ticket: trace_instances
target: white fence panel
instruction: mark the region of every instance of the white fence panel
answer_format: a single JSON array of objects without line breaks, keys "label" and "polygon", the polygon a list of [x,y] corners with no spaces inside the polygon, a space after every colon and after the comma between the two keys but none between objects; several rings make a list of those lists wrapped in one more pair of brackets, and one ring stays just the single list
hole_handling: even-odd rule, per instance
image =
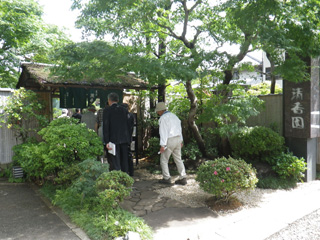
[{"label": "white fence panel", "polygon": [[[12,162],[12,158],[13,154],[12,147],[21,142],[15,137],[15,136],[13,131],[3,124],[1,124],[0,131],[0,165],[3,164],[7,164]],[[6,101],[8,97],[12,95],[13,91],[12,89],[0,88],[0,106],[6,105]]]}]

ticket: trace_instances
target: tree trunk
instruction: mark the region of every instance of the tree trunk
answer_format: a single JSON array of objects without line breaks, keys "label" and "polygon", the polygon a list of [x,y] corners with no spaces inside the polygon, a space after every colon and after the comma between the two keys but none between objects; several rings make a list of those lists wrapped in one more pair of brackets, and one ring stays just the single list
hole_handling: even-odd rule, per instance
[{"label": "tree trunk", "polygon": [[165,84],[159,84],[158,87],[158,102],[165,102],[166,87]]},{"label": "tree trunk", "polygon": [[275,93],[276,77],[273,73],[274,73],[275,65],[270,53],[266,52],[266,55],[270,63],[270,72],[271,80],[270,93],[273,94]]},{"label": "tree trunk", "polygon": [[224,79],[223,84],[225,85],[229,85],[229,84],[232,79],[233,75],[232,70],[225,70],[224,73]]},{"label": "tree trunk", "polygon": [[[165,79],[159,79],[160,84],[158,86],[158,102],[165,102],[165,94],[166,92]],[[165,39],[160,39],[160,41],[158,49],[158,58],[160,59],[166,52],[166,48]]]},{"label": "tree trunk", "polygon": [[275,93],[276,80],[276,76],[272,74],[271,76],[271,80],[270,93],[273,94]]},{"label": "tree trunk", "polygon": [[198,127],[195,122],[195,118],[198,107],[197,103],[197,99],[192,88],[191,81],[192,80],[188,80],[185,85],[189,100],[190,100],[190,109],[188,117],[188,123],[191,130],[194,136],[198,146],[203,156],[206,157],[207,155],[204,141],[199,131]]}]

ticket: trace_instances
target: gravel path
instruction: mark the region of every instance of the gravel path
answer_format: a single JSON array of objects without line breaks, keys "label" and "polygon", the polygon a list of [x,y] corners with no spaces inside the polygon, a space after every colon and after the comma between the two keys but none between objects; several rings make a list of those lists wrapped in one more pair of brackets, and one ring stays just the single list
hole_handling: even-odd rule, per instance
[{"label": "gravel path", "polygon": [[275,234],[274,234],[265,240],[319,240],[320,238],[320,209],[318,209],[318,210],[298,220],[291,224],[286,228]]}]

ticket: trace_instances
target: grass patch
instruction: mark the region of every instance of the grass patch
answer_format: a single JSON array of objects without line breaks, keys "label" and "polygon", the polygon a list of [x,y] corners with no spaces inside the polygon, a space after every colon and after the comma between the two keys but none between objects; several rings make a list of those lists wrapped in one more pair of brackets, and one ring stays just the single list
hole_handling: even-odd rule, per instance
[{"label": "grass patch", "polygon": [[291,189],[296,187],[297,185],[297,183],[295,179],[290,178],[286,179],[270,176],[268,177],[262,178],[258,180],[257,186],[258,188],[267,189]]},{"label": "grass patch", "polygon": [[41,188],[39,191],[47,198],[52,202],[55,196],[56,192],[57,188],[58,190],[57,186],[49,183],[45,183]]},{"label": "grass patch", "polygon": [[[151,228],[145,223],[143,219],[138,217],[131,213],[119,207],[116,207],[110,211],[106,212],[101,209],[98,204],[96,206],[88,205],[88,202],[84,201],[82,206],[80,209],[79,199],[74,198],[72,194],[68,197],[69,192],[52,184],[45,184],[40,190],[41,193],[62,209],[64,213],[68,215],[75,224],[86,232],[90,239],[95,240],[104,240],[122,236],[129,231],[138,232],[142,240],[151,240],[153,233]],[[62,201],[57,200],[57,194],[63,196]],[[91,199],[92,203],[98,199]]]}]

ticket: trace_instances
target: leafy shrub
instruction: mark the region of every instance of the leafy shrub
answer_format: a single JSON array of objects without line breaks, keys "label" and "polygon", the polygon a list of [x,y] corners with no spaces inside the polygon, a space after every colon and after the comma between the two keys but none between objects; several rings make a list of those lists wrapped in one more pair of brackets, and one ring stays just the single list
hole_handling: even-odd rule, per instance
[{"label": "leafy shrub", "polygon": [[153,137],[148,140],[149,145],[148,148],[147,148],[145,153],[146,155],[147,156],[152,158],[154,165],[159,165],[160,161],[160,155],[156,153],[158,153],[160,149],[160,139],[157,137]]},{"label": "leafy shrub", "polygon": [[187,144],[181,149],[182,159],[189,159],[194,161],[198,159],[196,158],[202,157],[202,153],[201,153],[197,144],[195,141],[191,141],[193,142]]},{"label": "leafy shrub", "polygon": [[129,231],[139,232],[141,239],[151,239],[152,232],[149,226],[143,222],[144,220],[133,215],[118,207],[120,202],[124,199],[124,197],[129,195],[134,181],[128,174],[120,171],[116,171],[108,172],[108,164],[104,164],[94,159],[88,159],[83,162],[73,165],[74,170],[60,172],[58,179],[60,179],[62,182],[69,181],[69,177],[80,171],[80,175],[65,189],[56,190],[54,198],[54,203],[62,208],[71,218],[76,224],[85,230],[91,239],[113,239],[114,237],[123,236]]},{"label": "leafy shrub", "polygon": [[188,118],[188,114],[190,109],[190,102],[188,98],[187,97],[187,93],[184,84],[180,83],[181,84],[171,85],[167,86],[166,90],[167,92],[170,104],[169,103],[168,110],[170,111],[177,115],[181,120],[186,119]]},{"label": "leafy shrub", "polygon": [[96,133],[92,130],[87,128],[84,124],[78,124],[78,120],[73,118],[60,118],[51,122],[48,127],[42,129],[39,133],[42,137],[44,141],[46,148],[46,154],[42,155],[45,163],[45,167],[48,171],[51,170],[62,169],[67,166],[73,163],[82,161],[86,159],[102,155],[103,153],[103,146],[100,139]]},{"label": "leafy shrub", "polygon": [[127,196],[130,194],[132,185],[133,185],[134,181],[129,175],[121,171],[110,171],[112,172],[103,173],[97,180],[95,184],[95,188],[98,193],[99,197],[100,203],[104,209],[109,210],[112,208],[118,207],[119,203]]},{"label": "leafy shrub", "polygon": [[109,236],[114,238],[124,236],[130,231],[136,232],[140,234],[141,239],[152,239],[152,231],[150,227],[146,224],[145,223],[143,219],[139,218],[128,212],[122,209],[118,208],[114,209],[108,213],[107,218],[103,217],[101,217],[101,224],[104,228],[108,230]]},{"label": "leafy shrub", "polygon": [[83,124],[76,124],[78,123],[77,119],[70,118],[60,118],[51,122],[48,127],[42,129],[39,133],[42,137],[44,141],[37,143],[28,142],[14,147],[13,149],[14,153],[14,160],[17,161],[24,170],[28,178],[32,178],[41,179],[49,175],[55,175],[60,171],[70,166],[75,163],[80,162],[86,159],[98,156],[103,154],[103,146],[100,139],[94,131],[90,130]]},{"label": "leafy shrub", "polygon": [[295,156],[294,157],[292,153],[281,153],[281,154],[273,159],[275,163],[276,164],[272,167],[275,172],[282,178],[291,178],[297,181],[302,181],[302,179],[307,168],[307,164],[304,159],[305,158],[299,158]]},{"label": "leafy shrub", "polygon": [[[67,174],[65,175],[62,173],[59,174],[59,180],[67,180],[69,176],[72,182],[70,190],[76,194],[80,194],[82,197],[82,199],[91,197],[95,197],[97,196],[96,192],[94,188],[96,181],[100,175],[109,171],[109,164],[103,164],[95,159],[88,159],[79,163],[74,167],[75,171],[73,174],[76,178],[71,179],[73,177],[72,172],[72,168],[70,172],[64,170],[64,173],[71,173],[71,175]],[[79,173],[78,178],[77,176],[77,170]]]},{"label": "leafy shrub", "polygon": [[208,161],[200,165],[197,173],[196,180],[200,183],[200,188],[209,193],[214,195],[218,200],[229,201],[231,195],[236,192],[249,189],[253,189],[258,181],[255,170],[251,165],[240,159],[234,159],[230,157],[228,159],[224,157]]},{"label": "leafy shrub", "polygon": [[258,188],[267,189],[291,189],[297,186],[297,182],[295,179],[291,178],[286,178],[286,179],[273,176],[269,176],[264,178],[259,178],[257,185]]},{"label": "leafy shrub", "polygon": [[160,139],[157,137],[153,137],[149,139],[148,142],[149,145],[146,151],[146,155],[149,156],[151,156],[157,154],[160,148]]},{"label": "leafy shrub", "polygon": [[[6,123],[7,127],[13,129],[17,137],[21,139],[23,143],[27,141],[32,135],[48,124],[48,119],[42,113],[45,106],[43,102],[39,100],[39,96],[33,91],[21,88],[14,91],[13,95],[9,97],[5,105],[0,107],[0,122]],[[36,121],[38,124],[32,127],[28,127],[28,123]]]},{"label": "leafy shrub", "polygon": [[[263,95],[270,94],[271,83],[265,82],[261,83],[255,85],[252,85],[248,91],[249,94],[254,95]],[[275,94],[279,94],[282,93],[282,89],[276,84],[275,89]]]},{"label": "leafy shrub", "polygon": [[31,180],[38,181],[42,179],[51,173],[51,171],[46,171],[44,159],[43,161],[43,155],[46,154],[46,148],[43,143],[26,142],[15,146],[13,148],[14,155],[13,157],[13,161],[16,162],[22,167],[25,174],[26,179]]},{"label": "leafy shrub", "polygon": [[205,146],[207,155],[208,156],[213,159],[218,157],[218,147],[221,141],[219,134],[215,134],[218,132],[213,128],[206,127],[201,131],[201,135],[202,135],[205,142]]},{"label": "leafy shrub", "polygon": [[75,179],[76,179],[81,175],[81,171],[79,165],[80,164],[73,164],[68,167],[63,169],[59,172],[58,173],[54,180],[57,184],[65,186],[70,186]]},{"label": "leafy shrub", "polygon": [[[218,87],[213,90],[217,93],[211,95],[210,99],[204,100],[204,103],[201,108],[202,112],[198,118],[197,123],[203,123],[214,122],[218,128],[215,129],[218,135],[222,137],[228,137],[230,136],[239,129],[239,125],[244,125],[249,117],[253,116],[257,116],[264,107],[264,101],[255,96],[251,96],[246,93],[243,87],[236,84],[231,84],[227,86],[223,85],[216,86]],[[226,93],[231,93],[234,95],[230,98],[226,97]]]},{"label": "leafy shrub", "polygon": [[282,153],[285,149],[284,144],[284,138],[269,128],[259,126],[255,127],[245,127],[230,137],[230,142],[232,150],[232,155],[237,158],[241,158],[247,161],[255,162],[258,161],[267,162],[271,161],[272,157],[277,156]]}]

